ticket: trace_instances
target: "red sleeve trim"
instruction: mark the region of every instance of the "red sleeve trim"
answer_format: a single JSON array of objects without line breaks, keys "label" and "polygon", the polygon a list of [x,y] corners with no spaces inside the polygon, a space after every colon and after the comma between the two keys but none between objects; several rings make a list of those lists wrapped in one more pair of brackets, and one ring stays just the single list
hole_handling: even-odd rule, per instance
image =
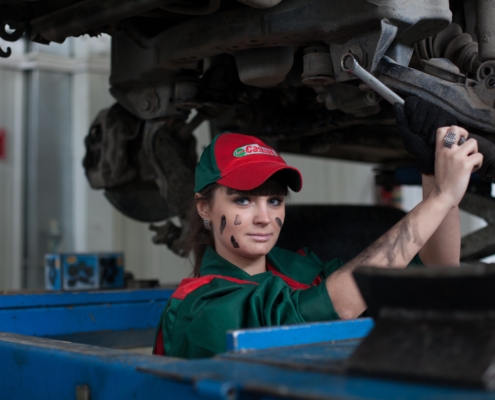
[{"label": "red sleeve trim", "polygon": [[186,296],[195,290],[205,285],[210,283],[214,279],[223,279],[232,282],[240,284],[252,284],[257,285],[257,283],[245,280],[242,280],[226,276],[216,275],[207,275],[202,277],[196,278],[189,278],[183,279],[179,286],[176,290],[171,297],[175,299],[183,300]]},{"label": "red sleeve trim", "polygon": [[322,278],[319,274],[314,280],[311,285],[314,286],[315,286],[319,285],[322,281]]},{"label": "red sleeve trim", "polygon": [[[311,285],[311,286],[315,286],[319,285],[322,281],[322,278],[319,274],[314,280]],[[297,254],[304,256],[307,256],[304,249],[302,248],[297,251]]]},{"label": "red sleeve trim", "polygon": [[298,282],[295,280],[275,270],[271,265],[267,263],[266,266],[268,271],[271,271],[273,275],[280,277],[283,280],[293,289],[296,290],[302,290],[310,288],[310,285],[305,284]]},{"label": "red sleeve trim", "polygon": [[153,354],[156,355],[165,356],[164,344],[163,341],[163,336],[161,328],[160,328],[155,344],[155,348]]}]

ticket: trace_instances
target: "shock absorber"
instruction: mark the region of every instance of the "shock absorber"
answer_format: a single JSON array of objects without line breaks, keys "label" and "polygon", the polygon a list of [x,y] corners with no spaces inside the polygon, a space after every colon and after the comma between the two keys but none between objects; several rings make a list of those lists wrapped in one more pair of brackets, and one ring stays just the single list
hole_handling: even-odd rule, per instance
[{"label": "shock absorber", "polygon": [[481,64],[478,53],[478,43],[474,41],[468,33],[464,33],[458,24],[452,23],[445,29],[436,35],[416,43],[416,50],[421,59],[429,60],[431,58],[445,58],[451,61],[464,73],[471,73],[476,74],[478,69]]}]

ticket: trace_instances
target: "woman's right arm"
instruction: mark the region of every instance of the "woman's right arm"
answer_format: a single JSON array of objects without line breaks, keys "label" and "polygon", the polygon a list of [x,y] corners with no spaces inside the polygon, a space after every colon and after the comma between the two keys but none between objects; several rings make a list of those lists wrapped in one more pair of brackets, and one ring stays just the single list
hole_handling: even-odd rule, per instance
[{"label": "woman's right arm", "polygon": [[464,129],[454,126],[441,128],[437,132],[435,162],[435,187],[427,197],[407,215],[386,233],[365,250],[326,279],[326,287],[336,312],[343,319],[351,319],[356,318],[366,309],[366,305],[361,295],[352,275],[353,270],[360,266],[371,266],[385,268],[405,268],[412,259],[435,232],[449,213],[453,209],[459,204],[466,190],[472,170],[482,163],[482,156],[477,150],[477,142],[472,139],[467,141],[463,146],[453,145],[450,149],[442,145],[447,132],[456,132],[458,140],[462,134],[465,138],[468,134]]}]

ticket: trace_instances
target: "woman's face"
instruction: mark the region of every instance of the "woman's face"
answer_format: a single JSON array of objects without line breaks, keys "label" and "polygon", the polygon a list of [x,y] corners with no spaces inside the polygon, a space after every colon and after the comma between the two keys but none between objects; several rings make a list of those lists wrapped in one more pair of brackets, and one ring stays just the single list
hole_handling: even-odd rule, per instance
[{"label": "woman's face", "polygon": [[234,263],[238,257],[253,259],[266,255],[274,246],[279,236],[285,217],[285,196],[276,195],[268,196],[245,196],[221,185],[216,191],[211,205],[208,210],[208,218],[211,223],[217,253],[224,258]]}]

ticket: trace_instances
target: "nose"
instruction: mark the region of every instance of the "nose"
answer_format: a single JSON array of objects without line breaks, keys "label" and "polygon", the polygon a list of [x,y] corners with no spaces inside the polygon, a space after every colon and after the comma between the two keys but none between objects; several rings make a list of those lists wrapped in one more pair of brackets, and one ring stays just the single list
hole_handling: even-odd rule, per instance
[{"label": "nose", "polygon": [[256,212],[254,218],[254,224],[261,225],[265,225],[269,224],[270,220],[270,217],[268,207],[266,203],[267,202],[261,202],[257,204],[256,205]]}]

